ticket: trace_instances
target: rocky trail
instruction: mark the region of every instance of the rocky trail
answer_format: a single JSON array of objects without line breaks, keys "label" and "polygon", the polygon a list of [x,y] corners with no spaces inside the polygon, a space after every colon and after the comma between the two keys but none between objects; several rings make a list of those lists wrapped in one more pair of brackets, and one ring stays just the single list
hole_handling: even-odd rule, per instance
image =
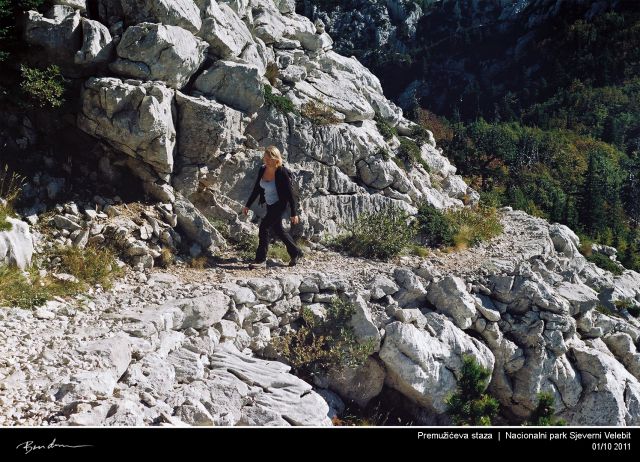
[{"label": "rocky trail", "polygon": [[[503,214],[504,234],[477,247],[450,253],[434,252],[427,257],[403,256],[387,263],[350,257],[328,250],[308,250],[306,259],[292,269],[279,260],[269,259],[267,268],[251,270],[232,252],[223,253],[211,267],[197,270],[180,263],[166,269],[156,268],[142,272],[128,270],[110,291],[97,288],[70,300],[58,299],[32,311],[12,307],[0,310],[0,417],[2,425],[327,425],[349,399],[363,406],[380,392],[385,384],[402,392],[421,407],[442,412],[444,395],[456,384],[452,372],[460,367],[460,354],[473,351],[487,366],[495,368],[496,391],[518,390],[517,382],[499,377],[526,372],[520,383],[533,379],[524,364],[530,361],[521,350],[533,347],[535,332],[544,333],[549,350],[536,373],[544,375],[548,364],[567,414],[590,394],[577,375],[579,365],[568,366],[575,373],[558,377],[554,363],[567,364],[564,353],[570,348],[603,362],[609,347],[627,368],[617,363],[613,373],[625,377],[631,389],[621,390],[619,408],[588,417],[590,422],[606,422],[617,413],[627,422],[629,394],[639,393],[629,343],[625,354],[623,338],[638,338],[640,324],[630,319],[625,327],[614,318],[592,311],[597,299],[550,280],[555,288],[529,274],[529,291],[520,296],[515,286],[510,297],[502,295],[505,276],[495,276],[496,271],[513,271],[540,258],[563,260],[557,249],[575,249],[565,232],[523,213],[506,210]],[[283,334],[299,315],[302,306],[321,311],[334,295],[344,294],[359,307],[352,323],[359,337],[376,340],[378,353],[359,369],[339,376],[331,372],[311,385],[288,373],[290,367],[268,359],[271,335]],[[548,322],[546,329],[569,329],[558,338],[536,328],[535,318],[509,315],[513,307],[532,302],[546,306],[540,298],[554,301],[553,313],[566,303],[567,314],[538,315]],[[449,370],[438,383],[423,375],[424,384],[415,380],[416,367]],[[577,320],[578,333],[590,343],[605,335],[617,340],[588,346],[572,336],[570,311]],[[477,331],[493,350],[463,332],[468,329]],[[510,334],[520,347],[502,336],[501,329]],[[446,351],[445,357],[431,356],[430,351]],[[592,314],[588,320],[579,310]],[[277,399],[269,394],[282,393]]]}]

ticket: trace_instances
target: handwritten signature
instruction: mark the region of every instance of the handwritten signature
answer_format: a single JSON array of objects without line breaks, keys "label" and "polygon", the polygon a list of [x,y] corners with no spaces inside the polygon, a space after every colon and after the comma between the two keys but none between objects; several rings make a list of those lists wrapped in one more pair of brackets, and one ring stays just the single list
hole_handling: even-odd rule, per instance
[{"label": "handwritten signature", "polygon": [[34,443],[34,441],[27,441],[19,444],[16,448],[16,450],[21,449],[25,450],[25,454],[28,454],[35,450],[59,448],[73,448],[92,447],[92,445],[68,445],[56,443],[55,437],[52,442],[47,445],[39,445]]}]

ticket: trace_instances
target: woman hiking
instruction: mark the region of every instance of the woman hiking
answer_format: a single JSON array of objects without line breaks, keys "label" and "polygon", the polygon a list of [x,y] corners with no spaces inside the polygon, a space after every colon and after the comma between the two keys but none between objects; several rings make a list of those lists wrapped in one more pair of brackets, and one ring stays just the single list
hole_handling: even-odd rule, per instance
[{"label": "woman hiking", "polygon": [[263,164],[260,169],[252,192],[245,206],[242,211],[246,216],[254,200],[259,196],[259,204],[266,202],[267,206],[267,214],[262,218],[259,228],[259,243],[254,262],[249,267],[253,269],[265,263],[269,244],[269,232],[272,231],[279,239],[283,241],[291,258],[289,266],[295,266],[304,255],[302,251],[287,232],[282,227],[282,215],[288,204],[291,210],[291,225],[299,224],[298,205],[298,198],[294,192],[291,183],[291,174],[287,168],[283,166],[283,160],[279,149],[274,146],[270,146],[265,149],[263,157]]}]

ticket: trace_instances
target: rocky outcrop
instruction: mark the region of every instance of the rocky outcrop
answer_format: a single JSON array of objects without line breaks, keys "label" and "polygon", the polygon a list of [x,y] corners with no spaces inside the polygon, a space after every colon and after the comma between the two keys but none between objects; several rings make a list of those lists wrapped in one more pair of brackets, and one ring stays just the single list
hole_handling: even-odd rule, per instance
[{"label": "rocky outcrop", "polygon": [[479,341],[468,336],[444,317],[428,315],[426,324],[430,330],[421,329],[411,324],[396,322],[389,324],[386,328],[386,335],[383,347],[380,352],[380,357],[388,370],[387,383],[398,390],[421,406],[441,414],[446,411],[446,397],[456,390],[458,378],[460,378],[464,355],[471,355],[485,368],[492,371],[494,363],[493,353]]},{"label": "rocky outcrop", "polygon": [[195,37],[188,31],[177,26],[148,23],[141,23],[126,29],[117,47],[118,59],[110,64],[110,69],[117,74],[133,78],[145,80],[158,80],[162,81],[172,88],[180,89],[186,85],[191,77],[198,69],[204,60],[205,51],[209,48],[207,43]]},{"label": "rocky outcrop", "polygon": [[[401,109],[385,98],[379,80],[355,58],[342,56],[332,50],[332,40],[321,20],[315,23],[295,13],[293,1],[227,2],[208,0],[170,2],[159,0],[111,2],[99,1],[96,18],[87,18],[88,11],[59,5],[51,13],[53,20],[31,12],[27,19],[26,38],[33,43],[63,54],[60,60],[72,64],[74,56],[85,73],[100,66],[118,77],[90,76],[83,85],[77,126],[110,149],[109,158],[125,164],[143,181],[145,191],[163,203],[169,200],[168,186],[172,185],[204,213],[213,215],[246,232],[254,225],[237,214],[247,197],[251,174],[258,165],[262,148],[273,143],[281,149],[302,190],[302,234],[317,241],[323,234],[337,232],[356,219],[359,213],[397,206],[413,214],[422,200],[441,208],[462,205],[462,200],[477,199],[431,140],[421,146],[422,156],[431,172],[414,163],[399,167],[393,158],[400,156],[398,138],[383,139],[373,118],[377,117],[410,137],[416,127],[404,118]],[[326,124],[311,117],[315,107],[332,114],[334,123]],[[272,97],[265,97],[265,88],[271,86]]]},{"label": "rocky outcrop", "polygon": [[120,152],[141,160],[152,167],[161,178],[168,178],[173,170],[176,140],[174,91],[159,83],[145,82],[130,80],[124,81],[112,77],[107,78],[91,78],[85,82],[82,98],[82,109],[78,116],[78,127],[93,136],[103,140]]},{"label": "rocky outcrop", "polygon": [[30,264],[34,249],[32,236],[28,224],[20,220],[8,216],[5,221],[11,225],[9,230],[0,231],[0,264],[15,266],[25,271]]}]

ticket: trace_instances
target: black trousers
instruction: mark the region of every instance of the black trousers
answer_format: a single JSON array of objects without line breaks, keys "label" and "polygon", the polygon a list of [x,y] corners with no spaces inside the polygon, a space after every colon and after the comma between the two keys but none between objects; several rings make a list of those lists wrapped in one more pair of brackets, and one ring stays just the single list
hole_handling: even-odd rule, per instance
[{"label": "black trousers", "polygon": [[256,261],[261,262],[266,260],[271,232],[285,244],[288,253],[292,258],[297,255],[300,251],[292,238],[284,229],[282,225],[282,217],[285,207],[281,200],[271,205],[267,205],[267,213],[262,219],[259,228],[259,243],[256,255]]}]

